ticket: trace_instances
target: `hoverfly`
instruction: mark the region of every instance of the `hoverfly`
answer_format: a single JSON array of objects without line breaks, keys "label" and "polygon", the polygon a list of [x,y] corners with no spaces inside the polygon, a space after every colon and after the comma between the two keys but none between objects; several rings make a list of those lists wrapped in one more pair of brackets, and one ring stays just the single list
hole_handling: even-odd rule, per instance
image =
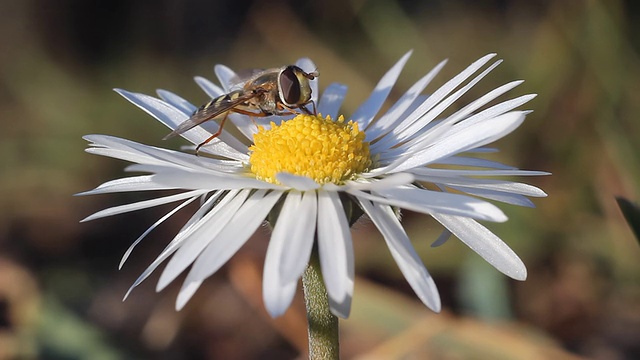
[{"label": "hoverfly", "polygon": [[201,147],[220,135],[225,122],[230,113],[237,113],[255,117],[264,117],[274,115],[290,115],[295,113],[293,109],[298,109],[307,114],[312,114],[305,106],[309,104],[313,105],[313,114],[316,113],[315,104],[311,98],[312,91],[309,82],[319,76],[317,71],[307,73],[297,66],[292,65],[282,67],[258,71],[237,89],[213,99],[200,107],[186,120],[164,138],[166,140],[189,130],[207,121],[223,115],[218,130],[203,142],[196,147],[196,156]]}]

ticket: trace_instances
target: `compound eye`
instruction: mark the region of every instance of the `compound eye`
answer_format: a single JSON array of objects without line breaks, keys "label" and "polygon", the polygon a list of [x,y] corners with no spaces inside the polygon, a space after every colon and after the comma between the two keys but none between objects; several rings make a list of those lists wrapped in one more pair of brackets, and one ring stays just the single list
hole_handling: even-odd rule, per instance
[{"label": "compound eye", "polygon": [[281,72],[279,80],[280,86],[280,92],[283,102],[288,105],[293,105],[297,104],[300,100],[301,94],[301,88],[300,82],[296,74],[294,66],[288,66]]}]

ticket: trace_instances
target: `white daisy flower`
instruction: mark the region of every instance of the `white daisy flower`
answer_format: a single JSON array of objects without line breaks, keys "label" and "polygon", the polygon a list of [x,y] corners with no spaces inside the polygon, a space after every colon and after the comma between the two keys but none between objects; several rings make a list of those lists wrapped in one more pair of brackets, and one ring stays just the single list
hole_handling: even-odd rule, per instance
[{"label": "white daisy flower", "polygon": [[[445,60],[419,80],[384,113],[378,114],[411,53],[407,53],[381,79],[367,100],[346,121],[338,113],[348,88],[340,84],[331,84],[318,99],[317,80],[311,81],[312,97],[320,115],[299,115],[286,121],[273,117],[251,119],[246,115],[232,114],[228,117],[244,138],[238,139],[226,131],[199,150],[211,157],[155,147],[105,135],[89,135],[84,138],[91,143],[87,152],[133,162],[126,170],[147,173],[107,182],[84,194],[176,189],[176,194],[110,208],[87,217],[86,221],[175,202],[180,204],[155,223],[131,245],[122,259],[121,266],[141,239],[162,222],[193,201],[200,200],[202,204],[159,256],[134,283],[130,291],[150,275],[161,263],[170,258],[159,279],[157,290],[161,290],[192,265],[177,298],[176,308],[181,309],[207,277],[215,273],[239,249],[270,215],[273,229],[264,264],[263,297],[268,312],[275,317],[283,314],[291,303],[316,241],[323,276],[333,314],[343,318],[349,315],[354,283],[354,259],[350,225],[360,214],[365,213],[382,234],[392,255],[406,279],[422,302],[436,313],[442,307],[435,283],[413,247],[398,218],[397,209],[405,209],[430,215],[446,228],[433,245],[442,244],[452,233],[502,273],[517,280],[526,279],[526,266],[507,245],[477,220],[503,222],[508,219],[502,211],[488,200],[533,207],[528,197],[547,196],[542,190],[528,184],[485,177],[546,175],[537,171],[527,171],[468,155],[493,151],[485,146],[515,130],[524,120],[528,111],[515,110],[536,95],[524,95],[489,106],[493,100],[523,82],[514,81],[501,86],[447,116],[442,113],[499,64],[500,59],[487,66],[496,54],[482,57],[428,96],[420,94],[445,65]],[[159,98],[117,89],[119,94],[173,130],[193,113],[197,106],[169,91],[157,90]],[[219,64],[214,68],[223,89],[200,76],[194,80],[212,99],[228,91],[235,72]],[[201,143],[217,130],[217,122],[211,121],[180,135],[195,145]],[[309,59],[300,59],[296,65],[309,73],[317,68]]]}]

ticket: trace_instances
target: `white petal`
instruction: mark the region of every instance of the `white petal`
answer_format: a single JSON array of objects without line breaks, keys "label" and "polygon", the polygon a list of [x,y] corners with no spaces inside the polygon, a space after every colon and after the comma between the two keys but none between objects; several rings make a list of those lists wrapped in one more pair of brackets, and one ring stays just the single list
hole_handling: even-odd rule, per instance
[{"label": "white petal", "polygon": [[232,70],[228,67],[224,65],[219,64],[214,67],[214,71],[219,80],[220,83],[223,87],[224,93],[230,92],[235,85],[237,85],[238,80],[238,75]]},{"label": "white petal", "polygon": [[217,191],[210,192],[208,197],[203,195],[201,198],[200,206],[197,210],[191,217],[182,227],[179,232],[179,234],[184,233],[189,230],[193,227],[207,214],[208,214],[213,207],[220,204],[224,202],[226,197],[232,198],[237,195],[240,190],[223,190]]},{"label": "white petal", "polygon": [[121,269],[124,264],[136,246],[152,231],[161,224],[167,219],[173,215],[178,211],[194,201],[198,197],[194,197],[182,203],[171,211],[166,214],[152,225],[141,235],[132,243],[123,256],[120,262],[118,269]]},{"label": "white petal", "polygon": [[404,66],[408,60],[412,52],[413,51],[409,51],[382,77],[369,97],[354,113],[352,116],[352,120],[358,123],[360,129],[366,129],[384,103]]},{"label": "white petal", "polygon": [[167,103],[151,96],[143,94],[130,92],[123,89],[113,89],[119,94],[129,101],[161,122],[171,129],[174,129],[179,124],[188,118],[188,116],[174,107]]},{"label": "white petal", "polygon": [[212,99],[222,95],[224,93],[223,89],[213,83],[204,77],[196,76],[194,79],[198,86]]},{"label": "white petal", "polygon": [[149,162],[161,164],[162,162],[152,158],[145,154],[141,154],[125,150],[107,148],[97,147],[91,147],[86,149],[85,148],[85,152],[96,155],[114,158],[134,163],[142,163]]},{"label": "white petal", "polygon": [[[266,309],[272,317],[282,316],[289,306],[295,294],[295,286],[291,286],[293,283],[297,285],[297,281],[284,280],[281,272],[282,264],[282,260],[289,245],[302,245],[308,243],[307,239],[296,236],[289,236],[288,228],[295,224],[297,220],[294,213],[298,210],[301,198],[301,193],[295,192],[289,192],[286,196],[275,227],[271,237],[265,258],[262,287],[263,291],[263,301]],[[308,255],[305,260],[303,255],[300,261],[308,262]],[[309,243],[313,244],[313,238]],[[292,287],[294,291],[290,291]]]},{"label": "white petal", "polygon": [[[153,97],[147,95],[129,92],[121,89],[114,89],[122,96],[164,124],[172,130],[190,117],[167,103]],[[243,159],[246,155],[233,148],[226,143],[221,141],[213,141],[201,150],[217,155],[223,156],[234,159]],[[179,135],[195,144],[199,144],[206,140],[212,134],[198,126]],[[221,135],[220,139],[226,140],[230,139],[230,134]]]},{"label": "white petal", "polygon": [[161,89],[157,89],[156,91],[159,97],[163,100],[176,108],[185,114],[185,115],[190,116],[197,108],[197,107],[178,95],[169,91]]},{"label": "white petal", "polygon": [[[385,145],[381,145],[375,150],[372,149],[371,151],[378,154],[379,162],[381,166],[386,164],[401,163],[406,159],[411,157],[416,153],[424,151],[432,146],[432,144],[437,142],[449,133],[453,127],[453,123],[449,122],[444,123],[440,121],[426,126],[418,131],[412,139],[406,142],[389,142]],[[379,168],[374,171],[381,171]],[[386,141],[391,138],[385,138]],[[382,148],[384,146],[387,148]]]},{"label": "white petal", "polygon": [[243,190],[236,196],[227,196],[198,222],[198,226],[193,227],[189,230],[190,234],[185,234],[181,236],[189,237],[184,241],[184,245],[179,248],[168,263],[161,275],[156,287],[156,291],[161,291],[191,264],[208,244],[216,237],[236,213],[250,194],[250,190]]},{"label": "white petal", "polygon": [[[309,259],[315,238],[318,207],[317,200],[317,196],[315,191],[308,191],[303,194],[301,199],[294,203],[289,205],[288,210],[286,202],[279,217],[271,239],[272,243],[275,237],[279,237],[286,240],[280,240],[284,247],[278,251],[284,252],[278,256],[279,276],[286,282],[294,282],[298,280],[304,271]],[[280,226],[282,219],[286,222]]]},{"label": "white petal", "polygon": [[160,186],[167,188],[176,188],[196,190],[199,189],[203,190],[232,189],[252,188],[257,189],[282,189],[281,186],[269,183],[245,176],[231,174],[228,176],[180,171],[175,170],[167,167],[167,171],[158,172],[152,176],[154,182]]},{"label": "white petal", "polygon": [[[372,145],[372,150],[382,147],[388,147],[385,142],[397,143],[396,139],[419,119],[423,117],[430,110],[439,103],[450,93],[461,84],[469,77],[488,62],[496,54],[489,54],[474,62],[464,70],[446,83],[437,90],[423,103],[400,124],[396,127],[387,135],[383,139]],[[427,125],[429,121],[422,121],[417,128],[421,128]],[[416,131],[405,133],[411,135]],[[430,121],[429,117],[425,119]]]},{"label": "white petal", "polygon": [[307,266],[314,243],[317,214],[317,199],[314,191],[310,191],[303,194],[296,192],[289,192],[284,203],[271,237],[264,264],[263,296],[265,305],[270,314],[274,317],[282,315],[289,306],[295,293],[286,290],[295,289],[298,281]]},{"label": "white petal", "polygon": [[[465,127],[474,126],[478,123],[483,122],[487,120],[504,114],[524,104],[537,96],[536,94],[527,94],[520,97],[502,102],[475,114],[466,119],[459,124],[459,128],[461,129]],[[532,111],[522,111],[526,115]]]},{"label": "white petal", "polygon": [[[240,160],[247,159],[248,146],[239,140],[230,132],[223,130],[218,136],[199,149],[203,151],[211,153],[215,155],[227,157]],[[206,131],[208,135],[207,138],[219,130],[219,121],[209,120],[211,121],[206,121],[198,125],[198,127]],[[247,116],[238,114],[228,114],[232,124],[237,127],[237,121],[234,121],[235,116],[230,115],[239,115],[240,117],[247,118],[247,122],[249,121]],[[228,148],[231,148],[237,152],[232,155],[234,156],[227,156],[227,152],[220,152],[220,149],[224,150]],[[195,145],[191,150],[195,151]],[[225,127],[224,129],[229,129],[229,127]],[[228,122],[226,126],[230,126]]]},{"label": "white petal", "polygon": [[405,209],[433,215],[439,213],[468,217],[497,222],[503,222],[507,220],[506,215],[496,206],[488,202],[468,196],[457,194],[414,188],[398,188],[381,190],[371,194],[354,190],[348,190],[346,191],[359,198],[364,198],[376,202],[399,207]]},{"label": "white petal", "polygon": [[[547,195],[544,191],[534,186],[528,184],[506,181],[502,182],[496,179],[494,183],[471,183],[467,185],[456,186],[461,189],[478,189],[522,195],[532,197],[546,197]],[[486,181],[490,179],[482,179]]]},{"label": "white petal", "polygon": [[403,121],[403,116],[410,107],[415,104],[415,100],[419,97],[420,94],[439,72],[443,68],[447,61],[445,60],[440,63],[427,74],[413,85],[387,112],[370,126],[366,131],[367,137],[367,141],[373,141],[397,126]]},{"label": "white petal", "polygon": [[[428,138],[432,136],[430,132],[438,130],[436,128],[430,131],[420,132],[429,124],[439,116],[455,102],[466,93],[491,71],[501,63],[501,61],[497,61],[479,74],[458,90],[449,96],[445,98],[438,104],[422,116],[414,123],[410,125],[392,140],[396,143],[407,142],[403,146],[409,146],[423,142]],[[448,117],[439,124],[440,127],[446,126],[447,128],[463,119],[464,111],[459,111]],[[404,121],[403,125],[408,123]]]},{"label": "white petal", "polygon": [[480,158],[470,157],[456,156],[453,156],[438,160],[437,164],[455,165],[459,166],[476,167],[480,167],[497,169],[502,170],[516,170],[517,168],[494,161],[489,160]]},{"label": "white petal", "polygon": [[80,221],[84,222],[96,219],[115,215],[161,205],[192,197],[197,197],[207,191],[193,191],[157,198],[108,208],[97,212]]},{"label": "white petal", "polygon": [[[217,151],[216,148],[227,145],[242,154],[247,154],[248,148],[246,145],[238,140],[230,133],[226,132],[222,132],[218,137],[202,148]],[[159,96],[168,103],[175,107],[189,117],[198,109],[195,105],[172,93],[164,90],[156,90]],[[206,131],[206,138],[217,132],[219,128],[217,121],[206,121],[196,126]],[[203,78],[196,78],[196,82],[198,82],[207,93],[212,92],[221,91],[220,88],[211,83],[207,80]],[[233,124],[237,126],[237,116],[229,116]],[[246,118],[246,122],[250,122],[247,116],[239,115],[243,118]],[[217,145],[218,141],[222,141],[225,145]]]},{"label": "white petal", "polygon": [[388,205],[374,204],[367,200],[359,199],[364,210],[382,234],[396,263],[409,283],[423,303],[435,312],[441,311],[441,304],[439,294],[434,281],[422,262],[411,243],[407,235],[393,211]]},{"label": "white petal", "polygon": [[349,316],[351,308],[352,296],[351,294],[347,295],[342,301],[338,301],[330,296],[328,297],[328,301],[331,313],[338,317],[345,319]]},{"label": "white petal", "polygon": [[265,190],[257,190],[234,215],[232,219],[222,230],[218,235],[205,249],[196,260],[181,289],[176,302],[176,308],[181,309],[192,296],[204,279],[216,272],[249,238],[260,225],[282,194],[280,191],[273,191],[264,196]]},{"label": "white petal", "polygon": [[[454,170],[451,172],[445,171],[443,172],[437,172],[425,171],[426,175],[430,173],[435,175],[429,176],[415,176],[420,180],[427,181],[438,184],[442,184],[448,186],[457,186],[461,188],[471,188],[491,190],[502,192],[517,194],[533,197],[546,197],[547,195],[544,191],[534,186],[528,184],[510,181],[490,179],[470,178],[454,175],[458,171],[465,174],[465,170]],[[471,172],[470,175],[482,175]],[[494,173],[494,171],[483,171],[489,173]],[[543,173],[533,175],[545,175]],[[517,172],[512,175],[518,175]],[[509,170],[507,174],[511,173]],[[440,174],[440,176],[434,174]]]},{"label": "white petal", "polygon": [[[475,101],[459,111],[448,117],[432,128],[417,129],[413,135],[407,130],[407,136],[394,139],[395,143],[400,143],[404,142],[401,147],[404,148],[417,147],[428,142],[436,137],[434,133],[442,132],[440,128],[444,126],[444,130],[451,129],[453,124],[457,124],[456,128],[459,130],[469,126],[474,126],[478,123],[483,122],[501,115],[518,107],[534,98],[537,95],[526,95],[500,103],[475,114],[467,118],[465,118],[470,112],[483,104],[477,102],[489,101],[483,97]],[[411,140],[403,142],[410,137]]]},{"label": "white petal", "polygon": [[[408,159],[413,157],[415,153],[426,150],[431,147],[433,143],[438,142],[461,131],[466,128],[490,121],[503,115],[505,111],[510,110],[518,104],[510,100],[482,111],[468,118],[463,120],[453,115],[445,120],[440,120],[432,122],[422,128],[416,128],[414,133],[407,132],[399,137],[387,136],[381,141],[372,145],[371,152],[378,154],[380,163],[387,164],[389,161],[394,162],[401,163]],[[470,153],[481,153],[498,152],[495,148],[477,147],[464,150]],[[531,98],[536,95],[530,95],[512,100],[528,101],[527,97]],[[374,171],[379,173],[383,173],[387,171],[379,168]],[[527,115],[531,111],[520,111],[523,116]],[[447,161],[439,158],[438,163]]]},{"label": "white petal", "polygon": [[[265,122],[268,121],[274,121],[274,116],[264,117],[254,117],[252,118],[248,116],[236,113],[229,113],[228,118],[233,124],[242,134],[248,141],[249,143],[253,143],[253,135],[258,132],[258,126],[262,126],[267,128]],[[244,146],[246,147],[245,153],[248,153],[248,146]]]},{"label": "white petal", "polygon": [[[248,158],[248,146],[238,139],[230,132],[223,130],[219,135],[207,144],[202,146],[199,151],[203,151],[208,152],[214,155],[226,157],[233,159],[244,161]],[[214,121],[206,121],[198,126],[202,128],[209,134],[213,134],[217,132],[219,128],[218,122]],[[230,148],[236,151],[231,156],[227,155],[229,147]],[[232,121],[234,127],[236,123]],[[243,114],[239,116],[246,117]],[[223,129],[230,129],[226,127]]]},{"label": "white petal", "polygon": [[[471,154],[476,154],[474,153],[481,154],[486,154],[495,153],[499,152],[499,149],[493,147],[489,147],[483,146],[484,147],[479,147],[468,150],[467,152]],[[526,111],[521,112],[525,115],[526,115],[530,112],[527,111]]]},{"label": "white petal", "polygon": [[[216,200],[224,193],[222,192],[216,192],[208,199],[183,227],[180,231],[161,253],[145,270],[136,280],[129,289],[125,295],[124,299],[126,299],[135,287],[142,283],[157,267],[180,247],[192,232],[204,223],[203,214],[207,211],[214,205]],[[238,191],[230,191],[228,196],[233,197]]]},{"label": "white petal", "polygon": [[472,195],[488,199],[502,202],[514,205],[533,208],[535,206],[533,202],[523,195],[511,193],[507,193],[500,191],[481,189],[470,187],[451,186],[452,189]]},{"label": "white petal", "polygon": [[[158,159],[135,147],[133,144],[136,144],[142,147],[148,147],[147,145],[143,145],[132,141],[111,136],[94,134],[83,136],[83,139],[89,141],[89,148],[85,149],[86,152],[91,153],[97,153],[100,155],[121,159],[132,162],[141,163],[148,163],[161,164],[165,162],[165,160]],[[101,150],[104,152],[97,152]]]},{"label": "white petal", "polygon": [[234,168],[239,168],[243,166],[241,161],[245,161],[249,158],[245,153],[240,156],[240,161],[234,160],[222,160],[196,156],[178,151],[150,146],[124,139],[110,136],[100,135],[89,135],[84,137],[87,141],[92,141],[91,148],[86,150],[96,150],[102,147],[110,148],[118,151],[114,154],[107,153],[103,155],[119,158],[125,158],[118,155],[125,153],[133,154],[126,156],[127,160],[143,164],[158,164],[169,165],[177,167],[182,167],[199,171],[205,169],[219,169],[222,167],[227,169]]},{"label": "white petal", "polygon": [[244,175],[246,174],[246,169],[242,163],[232,160],[224,160],[204,158],[191,156],[193,158],[203,159],[194,165],[182,162],[178,162],[168,156],[166,161],[159,159],[147,159],[142,163],[130,165],[124,168],[126,172],[143,172],[150,173],[161,172],[180,171],[190,173],[213,174],[211,175],[226,177]]},{"label": "white petal", "polygon": [[159,184],[155,182],[150,175],[146,175],[142,176],[128,177],[126,178],[118,179],[106,182],[94,189],[76,194],[77,196],[86,195],[102,194],[106,193],[123,192],[138,191],[157,190],[172,189],[176,187],[173,187]]},{"label": "white petal", "polygon": [[332,119],[336,119],[338,116],[338,112],[343,102],[346,95],[347,90],[347,86],[337,83],[332,83],[326,88],[321,97],[318,106],[318,113],[324,116],[330,116]]},{"label": "white petal", "polygon": [[394,188],[400,186],[409,184],[414,182],[415,178],[412,174],[408,173],[396,173],[379,179],[375,178],[371,178],[364,181],[346,181],[346,188],[350,188],[364,191],[371,190],[378,190],[390,188]]},{"label": "white petal", "polygon": [[467,127],[461,129],[456,125],[444,136],[439,137],[438,142],[420,152],[411,154],[404,159],[399,159],[386,171],[391,172],[399,172],[428,164],[442,158],[446,157],[481,146],[485,145],[505,136],[517,128],[524,121],[525,115],[521,112],[512,112],[491,119],[484,122],[479,126]]},{"label": "white petal", "polygon": [[284,172],[276,173],[276,179],[284,186],[300,191],[307,191],[317,189],[321,186],[309,177],[296,175]]},{"label": "white petal", "polygon": [[475,114],[468,118],[463,121],[466,126],[470,126],[474,124],[475,121],[480,122],[487,118],[495,117],[503,114],[523,105],[537,96],[536,94],[528,94],[512,99],[503,102],[493,106]]},{"label": "white petal", "polygon": [[354,271],[353,248],[348,222],[337,192],[330,192],[319,189],[318,194],[318,218],[317,229],[319,254],[322,273],[329,297],[333,304],[331,308],[334,315],[344,318],[348,317],[350,310],[351,299],[353,291]]},{"label": "white petal", "polygon": [[439,236],[431,245],[432,248],[438,247],[442,245],[449,239],[452,234],[451,233],[448,229],[444,229],[442,233]]},{"label": "white petal", "polygon": [[[130,92],[122,89],[113,89],[126,99],[173,130],[180,124],[189,118],[189,116],[165,102],[148,95]],[[197,144],[203,141],[208,137],[203,130],[196,128],[192,131],[188,131],[182,135],[192,143]]]},{"label": "white petal", "polygon": [[[515,81],[502,85],[470,103],[454,113],[451,117],[461,119],[467,117],[475,111],[493,100],[523,83],[525,81],[519,80],[520,81]],[[512,109],[525,103],[532,99],[536,95],[526,95],[518,98],[519,100],[515,102],[511,101],[504,102],[506,103],[513,103],[512,107],[507,110],[502,111],[502,113],[512,110]]]},{"label": "white petal", "polygon": [[[473,115],[469,116],[473,112],[493,100],[507,90],[511,89],[514,85],[522,82],[513,82],[493,90],[480,98],[474,101],[450,116],[445,121],[447,122],[456,123],[461,121],[468,126],[478,122],[498,116],[510,111],[526,103],[538,95],[532,94],[525,95],[505,101],[490,107]],[[483,74],[487,71],[492,68],[488,68]]]},{"label": "white petal", "polygon": [[186,304],[200,287],[204,280],[204,279],[193,280],[183,283],[177,298],[175,306],[175,311],[180,311]]},{"label": "white petal", "polygon": [[[271,317],[275,318],[284,314],[289,307],[295,295],[297,287],[297,282],[292,282],[284,284],[278,282],[279,279],[272,278],[265,267],[265,271],[263,283],[263,299],[265,307]],[[267,280],[267,275],[270,278]]]},{"label": "white petal", "polygon": [[[515,168],[510,168],[504,165],[504,168],[500,168],[496,170],[478,170],[456,169],[417,168],[410,171],[413,173],[419,173],[428,176],[432,175],[437,176],[541,176],[550,175],[549,172],[540,171],[522,170]],[[479,165],[475,161],[480,159],[474,159],[468,162],[469,166]],[[496,167],[503,164],[490,162],[493,164],[488,164],[486,165]]]},{"label": "white petal", "polygon": [[498,237],[486,228],[478,223],[474,220],[468,218],[439,214],[437,215],[431,215],[452,233],[494,267],[506,275],[514,279],[522,281],[526,279],[527,275],[526,267],[519,257]]},{"label": "white petal", "polygon": [[[167,162],[172,162],[182,165],[193,164],[187,160],[187,154],[182,153],[172,150],[158,148],[142,144],[129,140],[112,136],[104,135],[87,135],[82,138],[90,142],[89,147],[86,151],[107,150],[116,151],[116,154],[127,153],[131,154],[137,158],[129,161],[133,162],[149,164],[163,164]],[[107,154],[101,155],[110,156],[116,158],[120,157]],[[188,158],[196,158],[193,156],[188,156]]]}]

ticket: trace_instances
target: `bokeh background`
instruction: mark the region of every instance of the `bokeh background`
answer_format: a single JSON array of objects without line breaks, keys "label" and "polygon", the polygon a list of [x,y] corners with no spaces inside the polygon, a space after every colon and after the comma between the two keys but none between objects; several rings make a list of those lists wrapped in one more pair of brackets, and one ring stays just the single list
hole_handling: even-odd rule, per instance
[{"label": "bokeh background", "polygon": [[354,228],[357,274],[352,317],[341,323],[344,359],[572,359],[640,359],[640,248],[614,200],[617,195],[636,202],[640,197],[640,58],[640,3],[631,0],[491,1],[248,1],[4,0],[0,4],[0,359],[288,359],[305,358],[306,326],[301,297],[280,319],[269,319],[261,303],[261,268],[269,234],[261,230],[224,268],[208,280],[182,312],[173,310],[180,281],[157,295],[154,290],[157,273],[136,289],[124,304],[121,300],[129,286],[169,241],[188,216],[187,211],[174,217],[154,232],[140,245],[120,272],[116,268],[127,246],[168,209],[160,208],[79,224],[79,220],[98,210],[143,198],[142,194],[120,194],[86,197],[71,196],[123,175],[124,162],[85,154],[83,134],[111,134],[154,145],[180,147],[180,140],[161,142],[168,130],[110,90],[116,87],[151,94],[158,88],[167,88],[198,104],[208,100],[191,79],[196,74],[213,79],[213,64],[224,63],[236,69],[279,66],[308,55],[319,66],[321,89],[336,80],[350,86],[343,112],[350,115],[389,67],[410,48],[415,51],[390,98],[394,99],[445,57],[450,61],[433,85],[439,85],[484,54],[495,51],[506,61],[471,91],[469,100],[513,79],[527,80],[509,95],[540,94],[526,106],[534,111],[519,130],[496,144],[502,151],[490,157],[526,169],[551,171],[554,176],[522,179],[544,189],[550,197],[536,200],[536,210],[501,205],[511,221],[488,225],[524,259],[530,273],[527,282],[510,281],[454,238],[439,248],[429,248],[442,228],[429,218],[406,212],[403,221],[415,245],[440,288],[444,305],[443,314],[433,314],[418,301],[400,274],[379,234],[365,220]]}]

